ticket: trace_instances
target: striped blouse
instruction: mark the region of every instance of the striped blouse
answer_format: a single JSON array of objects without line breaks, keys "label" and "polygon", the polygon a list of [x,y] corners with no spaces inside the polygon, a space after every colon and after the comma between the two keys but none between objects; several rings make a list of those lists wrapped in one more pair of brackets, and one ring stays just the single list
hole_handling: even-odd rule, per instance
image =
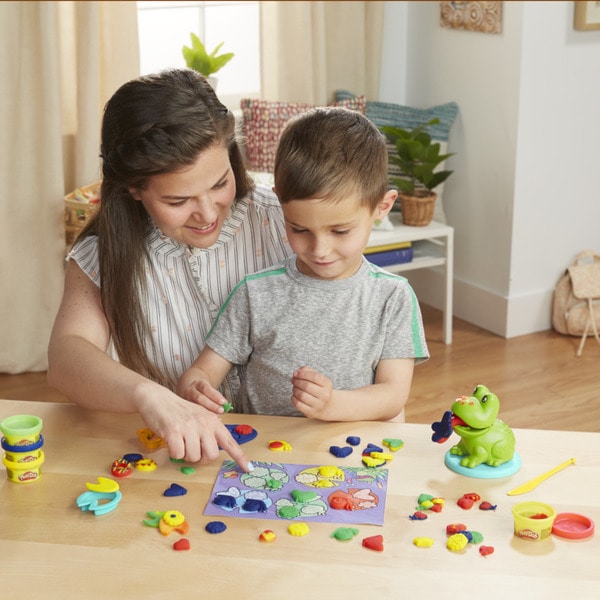
[{"label": "striped blouse", "polygon": [[[164,235],[155,227],[146,240],[150,262],[146,267],[148,296],[142,299],[155,343],[146,343],[146,350],[151,360],[167,378],[172,390],[180,376],[194,361],[203,347],[205,338],[221,306],[237,282],[246,275],[282,261],[292,252],[287,242],[284,223],[279,203],[273,192],[267,187],[257,186],[249,196],[234,203],[217,242],[208,249],[192,248]],[[100,286],[97,237],[93,236],[77,242],[69,254],[96,285]],[[221,391],[232,401],[239,388],[239,376],[233,368]]]}]

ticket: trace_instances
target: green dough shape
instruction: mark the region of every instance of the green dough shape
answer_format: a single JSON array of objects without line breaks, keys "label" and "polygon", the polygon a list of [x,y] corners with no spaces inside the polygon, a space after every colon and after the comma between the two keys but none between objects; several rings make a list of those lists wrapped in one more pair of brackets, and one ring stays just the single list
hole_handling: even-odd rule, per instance
[{"label": "green dough shape", "polygon": [[318,494],[314,492],[310,491],[303,491],[295,489],[291,493],[292,498],[297,502],[302,503],[306,503],[311,502],[318,498]]},{"label": "green dough shape", "polygon": [[278,508],[278,514],[281,518],[288,519],[292,519],[296,517],[300,514],[300,507],[293,505],[289,505],[287,506],[282,506]]},{"label": "green dough shape", "polygon": [[358,534],[359,530],[355,528],[344,527],[340,527],[335,530],[330,536],[340,541],[346,541],[350,540]]}]

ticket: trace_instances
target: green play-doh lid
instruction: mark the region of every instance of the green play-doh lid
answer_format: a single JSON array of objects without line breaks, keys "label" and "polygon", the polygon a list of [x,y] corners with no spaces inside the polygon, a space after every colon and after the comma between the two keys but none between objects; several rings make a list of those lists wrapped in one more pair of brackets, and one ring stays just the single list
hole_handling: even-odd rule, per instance
[{"label": "green play-doh lid", "polygon": [[41,418],[31,415],[16,415],[5,418],[0,424],[0,429],[4,435],[20,436],[35,435],[41,430],[43,423]]}]

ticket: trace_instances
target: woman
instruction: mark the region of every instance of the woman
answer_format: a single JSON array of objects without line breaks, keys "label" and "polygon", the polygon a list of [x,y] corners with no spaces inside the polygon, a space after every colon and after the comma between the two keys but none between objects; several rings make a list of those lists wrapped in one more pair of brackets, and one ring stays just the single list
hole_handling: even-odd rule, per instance
[{"label": "woman", "polygon": [[[278,262],[290,254],[280,208],[275,195],[266,188],[255,188],[247,175],[235,136],[235,119],[202,76],[189,69],[173,69],[125,83],[107,103],[102,124],[102,171],[101,206],[96,218],[82,231],[69,256],[63,299],[50,338],[48,382],[80,406],[115,412],[138,412],[148,427],[167,442],[171,456],[194,462],[215,459],[221,446],[246,470],[249,461],[217,416],[173,393],[179,376],[192,364],[220,307],[235,284],[245,275]],[[239,385],[236,372],[222,388],[226,397],[233,398]]]}]

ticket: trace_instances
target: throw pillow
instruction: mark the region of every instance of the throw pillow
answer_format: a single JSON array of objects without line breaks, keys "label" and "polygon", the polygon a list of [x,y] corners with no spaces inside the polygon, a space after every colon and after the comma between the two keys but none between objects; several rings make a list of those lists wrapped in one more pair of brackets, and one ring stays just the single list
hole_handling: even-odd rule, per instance
[{"label": "throw pillow", "polygon": [[[243,120],[242,129],[244,137],[244,147],[248,170],[273,173],[275,155],[279,138],[287,121],[294,116],[313,108],[312,104],[302,103],[276,102],[257,99],[243,98],[241,102]],[[342,106],[365,114],[366,106],[366,96],[353,96],[352,97],[335,102],[329,106]]]},{"label": "throw pillow", "polygon": [[[365,115],[379,127],[386,125],[410,130],[434,118],[438,118],[440,122],[436,125],[426,128],[433,140],[440,143],[440,153],[444,154],[448,153],[448,141],[450,130],[458,113],[458,106],[454,101],[424,109],[396,104],[376,101],[367,101]],[[443,206],[443,192],[444,184],[440,184],[435,190],[438,195],[433,219],[444,224],[446,220]],[[336,100],[340,101],[352,99],[356,95],[344,90],[337,90],[335,95]],[[390,163],[389,177],[401,177],[402,175],[397,165]],[[388,143],[388,151],[390,155],[397,154],[394,144]],[[444,170],[445,162],[438,165],[438,170]]]}]

